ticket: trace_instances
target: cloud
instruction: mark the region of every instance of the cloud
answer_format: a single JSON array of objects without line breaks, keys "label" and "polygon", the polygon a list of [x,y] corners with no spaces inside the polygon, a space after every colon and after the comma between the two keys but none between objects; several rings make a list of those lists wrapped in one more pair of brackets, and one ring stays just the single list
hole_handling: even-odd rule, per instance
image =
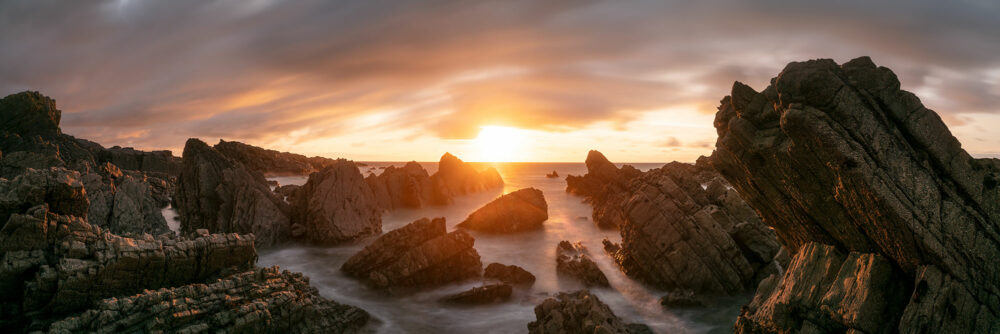
[{"label": "cloud", "polygon": [[[606,122],[620,128],[649,111],[680,105],[700,104],[709,113],[736,79],[761,89],[787,62],[822,57],[843,61],[865,54],[898,73],[905,88],[915,91],[946,119],[959,121],[958,113],[995,113],[1000,96],[997,79],[985,74],[1000,68],[1000,8],[992,2],[955,1],[944,4],[933,1],[877,2],[748,1],[650,2],[421,1],[402,3],[385,1],[149,1],[61,2],[41,0],[0,2],[0,95],[27,89],[38,90],[57,99],[64,113],[65,131],[109,145],[126,144],[142,147],[178,147],[188,136],[215,137],[263,142],[364,134],[392,134],[399,137],[428,136],[441,139],[472,138],[483,125],[502,125],[563,133]],[[660,132],[633,134],[662,140]]]}]

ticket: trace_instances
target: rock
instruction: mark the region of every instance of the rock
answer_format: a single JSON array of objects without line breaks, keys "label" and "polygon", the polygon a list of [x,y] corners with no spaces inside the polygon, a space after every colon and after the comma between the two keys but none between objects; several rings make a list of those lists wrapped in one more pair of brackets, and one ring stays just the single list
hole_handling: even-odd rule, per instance
[{"label": "rock", "polygon": [[297,229],[305,233],[294,235],[310,243],[319,244],[334,244],[382,233],[381,211],[372,191],[353,162],[345,160],[338,161],[310,175],[308,181],[295,194],[292,201],[293,221]]},{"label": "rock", "polygon": [[118,331],[165,332],[205,331],[288,333],[357,333],[371,319],[367,312],[355,307],[341,304],[322,298],[316,289],[308,285],[308,278],[299,273],[279,271],[277,267],[254,269],[230,275],[206,284],[193,284],[167,289],[147,290],[135,295],[102,300],[86,311],[54,322],[48,330],[55,332],[100,332],[110,330]]},{"label": "rock", "polygon": [[97,158],[97,163],[111,163],[122,169],[139,171],[156,174],[162,174],[174,176],[179,175],[183,165],[181,158],[173,156],[172,152],[167,150],[149,152],[136,150],[130,147],[123,148],[116,146],[110,148],[98,151]]},{"label": "rock", "polygon": [[471,214],[458,226],[464,228],[491,233],[513,233],[541,229],[544,221],[548,219],[548,207],[541,190],[533,188],[524,188],[502,196],[481,207]]},{"label": "rock", "polygon": [[104,149],[95,143],[84,143],[71,136],[63,134],[60,129],[61,111],[57,109],[54,100],[37,92],[28,91],[9,95],[0,100],[0,119],[4,120],[0,128],[0,151],[5,152],[0,160],[0,177],[12,178],[23,173],[27,168],[44,169],[51,167],[67,167],[73,169],[78,165],[94,165],[95,161],[90,144],[96,145],[97,148]]},{"label": "rock", "polygon": [[504,181],[496,169],[491,167],[479,172],[475,167],[446,152],[441,158],[438,165],[438,171],[431,176],[434,192],[432,196],[433,203],[441,205],[450,204],[453,197],[479,192],[491,189],[500,189],[504,185]]},{"label": "rock", "polygon": [[593,220],[599,228],[610,229],[616,229],[625,221],[625,216],[622,210],[630,195],[628,186],[632,179],[642,176],[642,172],[629,165],[625,165],[620,169],[613,164],[600,152],[592,150],[588,154],[586,161],[588,173],[582,176],[570,175],[566,177],[567,187],[567,192],[584,197],[593,207]]},{"label": "rock", "polygon": [[690,290],[681,289],[671,291],[664,295],[660,300],[661,305],[668,309],[683,308],[698,308],[707,306],[707,301],[703,298],[697,295],[694,291]]},{"label": "rock", "polygon": [[16,94],[9,95],[0,100],[0,115],[3,115],[4,122],[0,126],[0,131],[21,134],[25,136],[31,136],[52,137],[62,134],[59,125],[61,118],[61,111],[56,108],[56,104],[54,100],[37,92],[24,92]]},{"label": "rock", "polygon": [[215,233],[254,233],[259,246],[270,246],[286,241],[290,235],[289,206],[281,197],[271,191],[262,175],[249,170],[240,163],[224,156],[200,140],[191,138],[187,141],[183,155],[184,167],[178,179],[178,185],[173,205],[180,219],[182,232],[187,233],[203,228]]},{"label": "rock", "polygon": [[498,263],[491,263],[485,268],[484,275],[485,278],[492,278],[511,285],[530,286],[535,282],[536,278],[534,275],[522,268],[514,265],[506,265]]},{"label": "rock", "polygon": [[477,277],[481,275],[482,265],[478,252],[473,247],[475,239],[463,230],[446,233],[445,218],[427,219],[423,218],[398,229],[385,233],[345,262],[340,269],[347,275],[358,279],[370,286],[378,289],[395,290],[431,287]]},{"label": "rock", "polygon": [[546,174],[546,177],[549,178],[555,178],[559,177],[559,173],[558,175],[557,171],[554,170],[550,173]]},{"label": "rock", "polygon": [[241,163],[249,169],[269,176],[278,175],[306,175],[322,169],[327,166],[334,164],[337,160],[320,157],[314,157],[310,158],[303,155],[267,149],[246,144],[240,142],[220,140],[213,148],[223,155]]},{"label": "rock", "polygon": [[0,178],[0,223],[5,224],[11,215],[24,212],[30,208],[40,205],[48,205],[48,211],[56,214],[86,217],[90,205],[79,173],[61,168],[51,168],[42,170],[28,170],[23,174],[9,180]]},{"label": "rock", "polygon": [[[711,163],[775,231],[788,252],[797,255],[773,292],[758,288],[759,307],[748,307],[737,323],[737,332],[749,333],[761,328],[786,331],[808,330],[918,333],[1000,331],[1000,262],[994,260],[1000,255],[1000,190],[996,181],[1000,173],[996,159],[973,159],[961,146],[936,113],[924,107],[916,96],[900,89],[900,83],[890,69],[876,66],[865,56],[840,65],[827,59],[789,64],[762,93],[736,82],[731,95],[723,100],[715,121],[719,137]],[[866,294],[886,294],[881,290],[886,272],[893,272],[890,287],[900,287],[908,298],[884,297],[882,303]],[[767,310],[767,305],[797,305],[793,319],[806,318],[807,322],[787,321],[786,310]],[[812,257],[816,243],[834,246],[846,259],[830,254]],[[794,267],[829,269],[828,275],[793,275]],[[828,284],[838,266],[841,272],[856,272],[849,280]],[[808,287],[811,291],[805,300],[786,297]],[[831,300],[826,300],[824,286],[831,286]]]},{"label": "rock", "polygon": [[412,161],[399,168],[392,166],[387,167],[380,175],[370,174],[365,180],[372,189],[381,207],[387,210],[398,208],[408,208],[415,209],[423,207],[431,203],[434,192],[433,185],[429,175],[419,163]]},{"label": "rock", "polygon": [[153,184],[158,184],[165,188],[169,188],[165,181],[157,179],[151,179],[145,174],[131,171],[127,173],[123,172],[113,164],[105,162],[95,170],[82,175],[82,179],[90,204],[88,216],[89,223],[108,229],[113,233],[121,235],[149,233],[155,235],[171,232],[161,212],[161,208],[167,204],[167,198],[162,198],[163,194],[154,194],[154,190],[162,193],[170,190],[154,188]]},{"label": "rock", "polygon": [[547,299],[534,308],[536,320],[528,324],[529,333],[535,334],[558,333],[626,333],[635,334],[652,332],[647,326],[639,324],[626,324],[617,316],[613,312],[606,304],[586,290],[571,293],[559,293],[553,298]]},{"label": "rock", "polygon": [[301,187],[300,185],[283,185],[275,188],[274,192],[281,195],[285,197],[287,201],[291,202],[295,194]]},{"label": "rock", "polygon": [[447,296],[441,299],[439,302],[453,304],[478,305],[495,303],[508,301],[511,297],[513,289],[511,285],[507,284],[491,284],[473,288],[457,294]]},{"label": "rock", "polygon": [[590,257],[589,253],[586,248],[579,242],[572,244],[567,241],[561,241],[558,245],[556,250],[557,258],[557,273],[561,275],[572,277],[580,281],[587,286],[606,287],[610,287],[608,280],[604,274]]}]

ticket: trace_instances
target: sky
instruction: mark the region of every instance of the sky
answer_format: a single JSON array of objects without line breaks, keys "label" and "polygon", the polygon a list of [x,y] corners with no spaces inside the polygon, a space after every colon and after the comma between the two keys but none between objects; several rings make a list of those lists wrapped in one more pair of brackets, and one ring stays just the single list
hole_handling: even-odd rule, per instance
[{"label": "sky", "polygon": [[104,144],[180,152],[186,139],[194,136],[212,144],[221,138],[297,153],[366,161],[435,161],[446,151],[469,161],[583,161],[589,149],[598,149],[615,162],[691,161],[712,151],[716,137],[712,122],[720,100],[738,80],[760,90],[789,62],[828,57],[841,63],[859,56],[871,56],[876,64],[894,69],[904,88],[917,94],[927,107],[937,111],[972,155],[997,157],[1000,145],[1000,47],[1000,4],[995,1],[512,1],[318,1],[246,0],[92,1],[0,0],[0,95],[35,89],[55,99],[63,114],[63,132]]}]

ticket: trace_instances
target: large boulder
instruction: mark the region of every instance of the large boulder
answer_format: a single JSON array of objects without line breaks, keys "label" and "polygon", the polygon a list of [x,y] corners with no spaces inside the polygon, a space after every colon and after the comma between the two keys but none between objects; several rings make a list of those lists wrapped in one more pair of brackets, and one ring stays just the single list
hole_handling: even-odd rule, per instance
[{"label": "large boulder", "polygon": [[553,298],[547,299],[533,309],[537,319],[527,325],[530,334],[588,333],[625,333],[630,334],[653,333],[646,325],[638,324],[627,324],[614,314],[608,305],[585,289],[571,293],[559,293]]},{"label": "large boulder", "polygon": [[365,179],[371,187],[380,206],[388,211],[397,208],[406,208],[415,209],[423,207],[431,203],[434,193],[433,184],[426,170],[418,162],[412,161],[399,168],[391,166],[384,169],[379,175],[371,174]]},{"label": "large boulder", "polygon": [[384,234],[349,259],[342,265],[341,270],[349,276],[357,278],[371,287],[388,290],[398,290],[426,288],[477,277],[481,275],[482,265],[478,252],[473,248],[475,239],[462,230],[447,233],[444,218],[428,219],[424,218]]},{"label": "large boulder", "polygon": [[566,192],[585,197],[587,202],[592,205],[592,214],[593,220],[598,227],[605,229],[617,229],[625,220],[623,209],[631,194],[629,185],[632,180],[642,175],[642,172],[629,165],[619,168],[612,163],[602,154],[595,150],[590,150],[585,162],[589,173],[582,176],[568,175],[566,179],[567,185]]},{"label": "large boulder", "polygon": [[491,189],[500,189],[505,183],[496,168],[491,167],[479,172],[475,167],[446,152],[440,159],[437,172],[430,176],[434,191],[432,199],[433,204],[450,204],[454,197],[483,191]]},{"label": "large boulder", "polygon": [[330,165],[334,164],[337,160],[320,157],[314,157],[310,158],[303,155],[267,149],[246,144],[240,142],[220,140],[213,148],[222,154],[241,163],[249,169],[268,175],[306,175]]},{"label": "large boulder", "polygon": [[506,265],[498,263],[491,263],[484,269],[484,277],[498,280],[504,283],[521,286],[530,286],[535,282],[536,278],[533,274],[522,268],[515,265]]},{"label": "large boulder", "polygon": [[579,242],[573,243],[564,240],[557,245],[556,254],[556,260],[557,264],[556,269],[558,274],[570,277],[578,280],[586,286],[603,287],[611,287],[607,278],[590,256],[589,252],[586,247]]},{"label": "large boulder", "polygon": [[524,188],[502,196],[494,200],[473,212],[458,226],[464,228],[491,233],[513,233],[541,229],[544,221],[548,219],[548,207],[542,192],[534,188]]},{"label": "large boulder", "polygon": [[254,233],[260,246],[272,246],[288,239],[290,233],[289,206],[279,195],[272,192],[262,174],[249,170],[239,162],[224,156],[200,140],[192,138],[187,141],[183,155],[184,167],[178,179],[178,186],[173,201],[181,222],[182,233],[190,233],[198,229],[206,229],[214,233]]},{"label": "large boulder", "polygon": [[[834,296],[835,308],[820,319],[810,315],[823,314],[828,308],[809,301],[798,303],[791,321],[782,321],[782,312],[771,312],[764,307],[748,307],[738,321],[737,332],[750,333],[762,328],[779,331],[843,332],[847,329],[869,332],[931,333],[958,332],[1000,332],[1000,236],[1000,190],[997,186],[1000,169],[995,159],[976,159],[967,154],[936,113],[924,107],[914,94],[901,90],[895,74],[864,57],[839,65],[828,59],[791,63],[761,92],[736,82],[731,95],[723,99],[715,123],[719,136],[711,163],[776,232],[783,245],[796,256],[792,266],[830,268],[830,276],[785,274],[776,285],[782,290],[758,288],[759,305],[777,305],[796,287],[815,287],[818,295],[833,273],[835,255],[807,256],[813,243],[832,245],[837,251],[872,255],[848,261],[879,267],[868,270],[851,263],[847,270],[857,272]],[[853,293],[878,290],[884,272],[899,273],[893,281],[904,289],[904,299],[886,298],[884,303],[868,302],[864,294],[847,299]]]},{"label": "large boulder", "polygon": [[296,191],[292,199],[293,223],[293,235],[313,244],[333,244],[382,233],[381,210],[371,189],[365,181],[354,162],[346,160],[339,160],[334,163],[311,175],[306,183]]}]

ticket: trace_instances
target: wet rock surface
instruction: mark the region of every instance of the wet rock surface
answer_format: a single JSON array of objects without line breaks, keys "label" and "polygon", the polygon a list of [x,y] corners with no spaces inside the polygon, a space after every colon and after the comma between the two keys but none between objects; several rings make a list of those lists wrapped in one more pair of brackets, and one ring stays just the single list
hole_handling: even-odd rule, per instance
[{"label": "wet rock surface", "polygon": [[638,324],[626,324],[603,302],[586,290],[571,293],[559,293],[553,298],[548,298],[534,309],[536,320],[528,324],[529,333],[540,334],[553,333],[624,333],[635,334],[652,332],[646,325]]},{"label": "wet rock surface", "polygon": [[319,171],[311,174],[307,182],[295,192],[292,202],[293,235],[313,244],[335,244],[381,233],[382,229],[381,211],[374,194],[358,170],[354,162],[346,160],[339,160]]},{"label": "wet rock surface", "polygon": [[484,277],[495,279],[508,284],[520,286],[530,286],[535,282],[536,278],[534,275],[522,268],[515,265],[506,265],[498,263],[491,263],[484,269]]},{"label": "wet rock surface", "polygon": [[513,289],[511,285],[507,284],[490,284],[472,288],[469,290],[442,298],[440,302],[448,304],[454,304],[477,305],[488,304],[508,301],[511,297]]},{"label": "wet rock surface", "polygon": [[475,239],[463,230],[447,232],[444,218],[427,219],[423,218],[395,230],[385,233],[349,259],[342,265],[341,270],[347,275],[358,279],[373,288],[389,290],[422,289],[481,276],[482,265],[478,252],[473,248]]},{"label": "wet rock surface", "polygon": [[[711,163],[776,232],[789,253],[796,254],[787,273],[770,288],[758,287],[758,297],[738,319],[737,332],[786,331],[841,332],[847,329],[869,332],[997,332],[1000,321],[1000,253],[1000,194],[996,180],[1000,172],[994,159],[973,159],[961,146],[935,112],[925,108],[914,94],[902,90],[892,70],[877,66],[865,56],[840,65],[828,59],[789,64],[761,93],[737,82],[730,96],[723,99],[715,123],[719,136]],[[904,298],[886,296],[883,304],[865,296],[879,291],[886,273],[899,273],[889,286],[902,286]],[[829,283],[842,272],[856,275],[846,281]],[[803,293],[803,286],[831,286],[825,295],[822,288]],[[820,249],[829,254],[813,256]]]},{"label": "wet rock surface", "polygon": [[249,169],[267,175],[306,175],[319,170],[336,162],[336,160],[322,157],[308,157],[298,154],[267,149],[239,142],[219,140],[221,141],[212,147],[223,155],[239,162]]},{"label": "wet rock surface", "polygon": [[534,188],[524,188],[502,196],[494,200],[473,212],[458,226],[463,228],[490,233],[513,233],[541,229],[544,221],[548,219],[548,207],[542,191]]},{"label": "wet rock surface", "polygon": [[484,191],[491,189],[500,189],[505,183],[497,170],[491,167],[479,172],[475,167],[446,152],[439,161],[438,170],[430,177],[433,186],[432,203],[442,205],[453,203],[453,197]]},{"label": "wet rock surface", "polygon": [[191,233],[198,229],[206,229],[214,233],[252,233],[256,236],[258,246],[271,246],[288,240],[290,233],[289,206],[280,196],[271,191],[262,174],[249,170],[239,162],[225,156],[198,139],[187,140],[183,155],[184,167],[178,179],[178,186],[173,201],[181,222],[182,233]]},{"label": "wet rock surface", "polygon": [[387,166],[380,175],[370,174],[365,178],[375,195],[381,208],[388,210],[399,208],[405,208],[416,209],[431,204],[435,191],[430,177],[427,172],[419,163],[412,161],[407,163],[403,167]]},{"label": "wet rock surface", "polygon": [[585,163],[589,172],[582,176],[567,175],[566,179],[567,185],[567,192],[585,197],[587,202],[591,204],[593,208],[592,219],[598,227],[608,229],[615,229],[625,222],[625,216],[623,209],[631,194],[629,186],[631,180],[642,175],[642,172],[629,165],[619,168],[612,163],[600,152],[593,150],[588,153]]},{"label": "wet rock surface", "polygon": [[611,287],[607,278],[590,256],[587,248],[578,242],[574,244],[567,241],[561,241],[557,246],[556,254],[557,256],[556,260],[557,264],[556,268],[558,274],[567,276],[578,280],[587,286],[602,287]]}]

